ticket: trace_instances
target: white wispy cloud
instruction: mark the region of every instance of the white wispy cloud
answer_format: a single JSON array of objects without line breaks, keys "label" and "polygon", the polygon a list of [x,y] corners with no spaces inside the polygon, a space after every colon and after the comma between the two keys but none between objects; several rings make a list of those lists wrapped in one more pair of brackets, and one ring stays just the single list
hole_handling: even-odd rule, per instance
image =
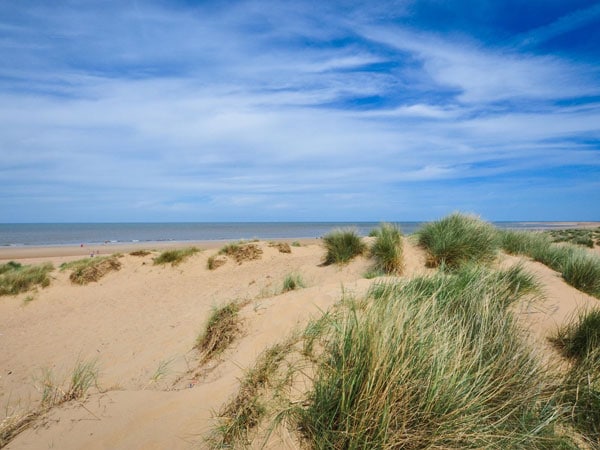
[{"label": "white wispy cloud", "polygon": [[[67,6],[50,15],[48,5],[21,11],[25,18],[4,26],[10,36],[0,43],[0,55],[15,56],[14,64],[0,66],[0,172],[2,184],[0,221],[17,218],[17,205],[29,205],[49,220],[93,220],[134,218],[184,220],[384,218],[392,209],[416,219],[467,206],[481,208],[499,192],[516,190],[501,183],[523,173],[538,175],[565,167],[585,166],[597,172],[600,104],[590,101],[561,105],[561,101],[599,95],[598,66],[509,48],[489,47],[475,40],[381,22],[381,11],[353,9],[343,16],[327,5],[239,2],[226,7],[204,5],[191,8],[155,3],[108,3],[106,8],[94,2],[78,8]],[[573,180],[583,193],[598,188],[584,178]],[[542,192],[552,184],[550,174],[535,193]],[[399,18],[411,10],[399,8]],[[95,208],[86,204],[94,198]]]},{"label": "white wispy cloud", "polygon": [[582,27],[597,21],[600,17],[600,3],[586,8],[579,9],[562,16],[548,24],[529,31],[523,35],[515,37],[515,43],[524,46],[534,46],[571,31],[578,28]]},{"label": "white wispy cloud", "polygon": [[458,100],[468,103],[483,103],[511,99],[558,99],[584,95],[598,95],[600,91],[597,81],[599,73],[598,66],[566,61],[554,56],[518,53],[509,48],[503,49],[481,47],[478,43],[460,37],[453,40],[422,32],[416,32],[398,27],[393,28],[366,26],[360,28],[365,37],[400,50],[411,52],[421,60],[424,69],[431,78],[442,87],[453,88],[459,90]]}]

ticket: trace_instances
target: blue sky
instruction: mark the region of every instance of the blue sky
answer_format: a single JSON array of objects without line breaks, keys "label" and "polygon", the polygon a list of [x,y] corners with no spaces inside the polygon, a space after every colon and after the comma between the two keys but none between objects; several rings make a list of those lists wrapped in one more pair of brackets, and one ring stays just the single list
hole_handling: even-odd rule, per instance
[{"label": "blue sky", "polygon": [[569,0],[476,1],[408,0],[370,2],[302,1],[55,1],[1,0],[0,13],[0,222],[225,221],[431,220],[456,210],[476,213],[490,220],[600,220],[600,2]]}]

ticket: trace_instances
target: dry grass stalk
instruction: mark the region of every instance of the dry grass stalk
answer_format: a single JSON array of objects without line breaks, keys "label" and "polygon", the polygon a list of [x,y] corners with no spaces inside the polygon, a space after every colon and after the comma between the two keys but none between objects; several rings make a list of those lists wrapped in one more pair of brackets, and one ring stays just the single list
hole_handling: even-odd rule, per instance
[{"label": "dry grass stalk", "polygon": [[202,352],[202,364],[223,351],[238,337],[241,332],[241,321],[238,315],[241,306],[233,301],[225,306],[215,309],[209,318],[205,329],[201,335],[197,338],[195,347]]},{"label": "dry grass stalk", "polygon": [[226,246],[222,248],[219,252],[220,254],[224,254],[235,259],[238,264],[242,264],[244,261],[248,261],[260,259],[263,252],[261,248],[258,245],[251,243],[242,244],[238,243],[234,243]]},{"label": "dry grass stalk", "polygon": [[119,271],[122,265],[114,255],[109,257],[104,257],[88,258],[70,263],[62,267],[64,268],[71,268],[72,272],[69,278],[75,284],[83,285],[92,282],[96,282],[111,271]]},{"label": "dry grass stalk", "polygon": [[227,261],[226,257],[222,255],[213,255],[208,258],[207,263],[207,268],[210,270],[215,270],[220,267],[224,265]]},{"label": "dry grass stalk", "polygon": [[42,415],[54,407],[72,400],[77,400],[83,398],[91,387],[96,384],[98,375],[98,369],[95,361],[78,361],[73,369],[68,387],[65,389],[55,383],[51,371],[47,370],[43,372],[41,383],[42,398],[38,409],[21,414],[9,415],[0,423],[0,448],[5,446],[20,433],[25,430]]},{"label": "dry grass stalk", "polygon": [[291,248],[289,244],[284,242],[276,242],[278,243],[273,243],[269,244],[270,247],[274,247],[278,249],[280,253],[291,253]]},{"label": "dry grass stalk", "polygon": [[290,338],[285,341],[277,344],[264,351],[258,358],[254,367],[248,371],[242,381],[237,395],[223,407],[219,414],[219,424],[210,437],[208,443],[214,448],[236,448],[240,445],[248,445],[248,435],[251,430],[257,427],[267,412],[267,406],[261,394],[264,389],[270,384],[285,358],[292,350],[297,339]]}]

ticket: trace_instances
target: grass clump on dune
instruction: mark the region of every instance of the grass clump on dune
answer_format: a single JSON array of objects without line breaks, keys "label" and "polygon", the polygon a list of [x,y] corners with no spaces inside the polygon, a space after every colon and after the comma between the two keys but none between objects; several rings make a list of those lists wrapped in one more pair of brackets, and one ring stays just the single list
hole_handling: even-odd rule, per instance
[{"label": "grass clump on dune", "polygon": [[561,387],[561,400],[569,410],[569,420],[573,427],[583,435],[589,448],[600,449],[600,349],[595,348],[574,364],[568,372]]},{"label": "grass clump on dune", "polygon": [[508,254],[523,254],[529,256],[534,260],[543,264],[557,271],[561,272],[565,263],[574,252],[579,251],[579,249],[573,246],[561,246],[555,245],[547,234],[535,232],[504,230],[499,232],[501,246]]},{"label": "grass clump on dune", "polygon": [[109,272],[120,270],[121,264],[115,255],[107,257],[100,257],[86,258],[79,260],[65,263],[60,266],[61,270],[70,270],[72,271],[69,277],[72,283],[82,285],[97,281]]},{"label": "grass clump on dune", "polygon": [[537,252],[540,253],[551,245],[551,239],[546,234],[534,232],[526,231],[502,230],[498,230],[499,238],[502,249],[508,253],[513,255],[524,254],[531,255]]},{"label": "grass clump on dune", "polygon": [[490,262],[495,258],[498,245],[497,231],[492,225],[475,217],[458,213],[455,213],[440,220],[426,224],[416,233],[419,245],[428,252],[428,265],[432,267],[442,267],[450,269],[455,269],[465,263],[472,262],[485,263]]},{"label": "grass clump on dune", "polygon": [[277,248],[280,253],[291,253],[291,249],[290,244],[289,244],[285,242],[271,242],[273,243],[269,243],[269,247],[272,247]]},{"label": "grass clump on dune", "polygon": [[367,247],[355,230],[351,229],[338,229],[331,232],[323,237],[323,244],[326,250],[326,254],[324,260],[324,265],[337,264],[344,264],[349,262],[355,257],[361,255],[365,252]]},{"label": "grass clump on dune", "polygon": [[370,251],[375,260],[375,264],[374,271],[388,274],[397,274],[401,273],[403,266],[403,249],[402,234],[400,230],[396,225],[385,223],[375,230],[375,241],[371,247]]},{"label": "grass clump on dune", "polygon": [[225,264],[227,260],[224,256],[218,255],[211,255],[207,260],[207,269],[213,271],[211,270],[215,270]]},{"label": "grass clump on dune", "polygon": [[596,255],[591,254],[584,250],[571,253],[564,263],[562,269],[562,274],[565,281],[574,287],[595,297],[600,298],[600,258]]},{"label": "grass clump on dune", "polygon": [[17,262],[11,261],[0,266],[0,295],[15,295],[27,291],[36,286],[47,287],[50,283],[50,279],[48,275],[54,268],[52,264],[48,263],[37,265],[23,265]]},{"label": "grass clump on dune", "polygon": [[564,355],[571,358],[582,359],[591,352],[596,350],[600,350],[600,309],[593,309],[579,314],[576,319],[559,329],[551,341],[556,344]]},{"label": "grass clump on dune", "polygon": [[238,314],[241,307],[235,302],[231,302],[221,307],[215,308],[209,317],[204,330],[197,338],[195,347],[203,353],[203,360],[206,361],[217,355],[226,349],[237,337],[241,330],[241,321]]},{"label": "grass clump on dune", "polygon": [[240,242],[227,244],[220,249],[218,253],[220,255],[225,255],[234,258],[237,263],[241,264],[245,261],[249,261],[253,260],[260,259],[263,252],[261,248],[257,245],[253,243],[249,243],[241,241]]},{"label": "grass clump on dune", "polygon": [[305,285],[301,275],[293,273],[292,274],[288,274],[285,278],[283,282],[283,286],[282,291],[283,293],[303,288],[305,287]]},{"label": "grass clump on dune", "polygon": [[524,339],[509,306],[525,291],[514,281],[522,278],[522,270],[497,273],[478,267],[468,267],[451,273],[441,272],[432,277],[423,277],[399,284],[380,285],[370,294],[371,302],[363,309],[349,308],[332,319],[337,323],[325,328],[326,348],[319,358],[313,387],[307,398],[305,407],[296,407],[294,414],[309,448],[332,448],[487,448],[536,449],[575,448],[554,427],[562,411],[553,404],[554,390]]},{"label": "grass clump on dune", "polygon": [[0,275],[5,273],[8,272],[14,272],[19,270],[23,268],[23,264],[13,261],[9,261],[8,263],[2,264],[0,266]]},{"label": "grass clump on dune", "polygon": [[208,442],[212,448],[240,448],[248,444],[248,436],[250,431],[257,427],[267,412],[267,406],[262,394],[265,388],[274,382],[275,376],[285,358],[292,350],[295,340],[291,338],[283,342],[274,345],[263,352],[258,358],[254,367],[247,371],[241,382],[239,390],[236,396],[222,408],[218,415],[218,425],[210,436]]},{"label": "grass clump on dune", "polygon": [[585,437],[589,448],[600,449],[600,348],[595,347],[582,357],[576,360],[567,373],[561,387],[561,401],[569,410],[569,418],[571,425]]},{"label": "grass clump on dune", "polygon": [[197,247],[190,247],[182,249],[174,250],[170,250],[162,252],[158,257],[154,258],[154,265],[166,264],[170,264],[174,266],[178,265],[185,261],[186,259],[200,251]]},{"label": "grass clump on dune", "polygon": [[31,426],[36,420],[53,407],[72,400],[77,400],[83,398],[91,387],[97,384],[98,372],[97,362],[93,361],[84,361],[78,360],[72,371],[68,385],[61,384],[57,384],[54,379],[53,372],[49,369],[43,370],[41,379],[37,380],[37,388],[41,391],[42,397],[39,406],[35,409],[23,414],[6,414],[6,416],[0,423],[0,449],[7,445],[19,434]]},{"label": "grass clump on dune", "polygon": [[46,408],[58,405],[68,401],[83,398],[91,387],[96,384],[98,376],[98,370],[96,360],[86,361],[78,360],[71,374],[69,383],[66,388],[56,384],[50,371],[45,371],[41,380],[42,388],[42,396],[41,405]]},{"label": "grass clump on dune", "polygon": [[600,298],[600,257],[574,245],[568,244],[555,245],[547,234],[507,230],[499,232],[502,249],[511,254],[523,254],[561,273],[565,281],[572,286],[593,296]]},{"label": "grass clump on dune", "polygon": [[571,358],[572,362],[560,388],[562,403],[566,405],[570,411],[569,418],[573,426],[586,437],[593,448],[600,448],[600,309],[592,309],[581,313],[572,321],[558,330],[555,336],[550,339],[565,356]]}]

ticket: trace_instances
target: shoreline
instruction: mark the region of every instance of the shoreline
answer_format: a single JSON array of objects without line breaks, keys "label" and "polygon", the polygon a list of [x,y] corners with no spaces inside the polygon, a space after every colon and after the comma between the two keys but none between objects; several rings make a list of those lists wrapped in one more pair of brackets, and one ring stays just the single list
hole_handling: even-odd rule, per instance
[{"label": "shoreline", "polygon": [[[129,242],[115,242],[71,244],[23,245],[0,246],[0,261],[6,261],[14,259],[26,260],[57,258],[83,258],[92,255],[108,255],[116,253],[127,253],[137,250],[151,250],[162,251],[176,249],[184,247],[195,246],[205,250],[217,249],[231,242],[248,241],[253,239],[219,239],[215,240],[208,239],[204,240],[153,241]],[[525,221],[521,222],[496,222],[497,225],[504,223],[520,223],[528,228],[513,227],[517,230],[540,231],[566,229],[588,229],[600,227],[600,222],[594,221],[556,221],[552,222],[534,221]],[[266,242],[273,241],[290,243],[297,241],[306,244],[320,243],[320,237],[288,237],[286,238],[259,238],[260,241]]]},{"label": "shoreline", "polygon": [[[0,261],[4,261],[17,259],[22,260],[71,257],[83,258],[92,255],[104,256],[116,253],[127,253],[138,250],[150,250],[163,251],[195,246],[203,250],[217,249],[229,243],[240,241],[236,239],[229,240],[219,240],[175,241],[158,241],[123,243],[113,243],[70,245],[44,245],[26,246],[0,247]],[[282,239],[260,239],[260,241],[267,242],[271,241],[292,243],[296,241],[306,245],[318,243],[321,239],[315,238],[284,238]]]}]

